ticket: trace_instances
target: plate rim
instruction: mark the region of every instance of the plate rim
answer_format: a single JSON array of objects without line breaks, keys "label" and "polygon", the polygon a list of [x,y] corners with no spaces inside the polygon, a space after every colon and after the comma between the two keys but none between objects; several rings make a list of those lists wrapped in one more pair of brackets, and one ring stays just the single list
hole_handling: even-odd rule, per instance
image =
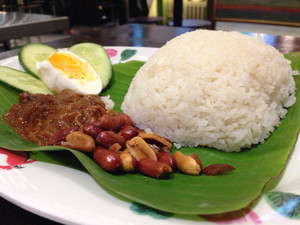
[{"label": "plate rim", "polygon": [[[27,204],[23,204],[25,203],[19,200],[21,199],[17,199],[12,196],[10,196],[1,191],[2,190],[0,187],[0,196],[7,200],[8,201],[26,210],[39,216],[41,216],[47,218],[47,219],[62,223],[74,222],[78,222],[79,221],[74,221],[66,220],[66,218],[62,217],[57,217],[53,214],[50,214],[42,210],[39,209],[41,208],[31,206]],[[119,50],[127,49],[148,50],[155,51],[159,49],[160,48],[151,47],[147,47],[127,46],[102,46],[107,49],[111,48]],[[0,65],[1,65],[9,60],[14,60],[19,59],[17,55],[13,56],[12,56],[5,59],[1,59],[0,61]],[[299,142],[299,136],[296,144],[300,145]],[[294,149],[295,151],[296,149],[296,145]],[[201,222],[202,221],[198,221],[198,223]],[[127,60],[130,61],[131,59]],[[288,163],[287,166],[285,167],[288,167]]]}]

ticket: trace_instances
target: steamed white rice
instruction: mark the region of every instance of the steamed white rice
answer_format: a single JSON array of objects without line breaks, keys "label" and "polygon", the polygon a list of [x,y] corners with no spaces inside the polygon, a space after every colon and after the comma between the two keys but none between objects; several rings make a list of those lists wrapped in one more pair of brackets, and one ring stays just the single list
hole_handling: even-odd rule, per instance
[{"label": "steamed white rice", "polygon": [[105,109],[107,110],[109,109],[113,109],[115,105],[115,103],[111,100],[109,95],[107,96],[101,96],[101,100],[103,101],[105,105]]},{"label": "steamed white rice", "polygon": [[234,32],[198,30],[178,36],[173,39],[155,53],[136,74],[125,97],[121,109],[129,115],[138,127],[144,129],[149,129],[166,137],[177,143],[177,146],[206,146],[225,151],[239,151],[243,148],[248,148],[255,144],[262,143],[280,123],[280,119],[286,115],[288,107],[295,103],[295,85],[290,64],[276,49],[253,37]]}]

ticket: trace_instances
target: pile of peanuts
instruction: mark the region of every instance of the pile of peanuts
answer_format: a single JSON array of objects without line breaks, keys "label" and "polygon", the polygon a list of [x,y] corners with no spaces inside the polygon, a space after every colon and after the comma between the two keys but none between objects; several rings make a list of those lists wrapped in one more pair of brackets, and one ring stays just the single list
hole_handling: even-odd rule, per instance
[{"label": "pile of peanuts", "polygon": [[166,138],[154,133],[147,133],[134,126],[132,121],[129,116],[123,113],[117,113],[113,110],[109,110],[99,119],[93,117],[87,120],[83,127],[78,126],[74,126],[58,131],[49,139],[48,144],[52,145],[56,143],[60,140],[59,145],[84,152],[90,155],[97,164],[104,170],[111,173],[127,173],[140,172],[145,175],[158,179],[163,178],[167,178],[177,169],[183,173],[191,175],[198,175],[202,173],[209,175],[221,174],[228,171],[236,169],[228,164],[211,164],[202,169],[202,164],[196,154],[192,153],[190,156],[182,154],[180,151],[176,151],[174,155],[171,154],[172,142]]}]

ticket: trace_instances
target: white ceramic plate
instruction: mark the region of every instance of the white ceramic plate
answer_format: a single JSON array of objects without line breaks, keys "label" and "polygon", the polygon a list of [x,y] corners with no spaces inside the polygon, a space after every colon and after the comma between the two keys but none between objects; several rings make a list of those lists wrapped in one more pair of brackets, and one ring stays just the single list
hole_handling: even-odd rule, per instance
[{"label": "white ceramic plate", "polygon": [[[130,202],[105,190],[101,187],[86,173],[73,169],[61,166],[36,161],[31,163],[21,165],[22,168],[10,167],[12,164],[17,165],[16,158],[0,150],[0,196],[21,207],[29,211],[57,222],[68,224],[129,224],[133,225],[162,224],[166,225],[171,224],[259,224],[299,224],[300,219],[299,210],[295,218],[291,218],[287,211],[296,210],[295,207],[300,207],[300,144],[297,144],[282,178],[274,191],[278,192],[292,203],[286,206],[282,206],[274,209],[267,203],[265,195],[260,198],[253,206],[238,212],[226,214],[217,221],[217,218],[193,216],[185,216],[173,214],[165,214]],[[126,47],[106,47],[111,59],[112,63],[116,63],[129,60],[138,60],[145,61],[158,49],[154,48]],[[0,60],[0,65],[4,65],[18,69],[21,69],[16,56],[4,60]]]}]

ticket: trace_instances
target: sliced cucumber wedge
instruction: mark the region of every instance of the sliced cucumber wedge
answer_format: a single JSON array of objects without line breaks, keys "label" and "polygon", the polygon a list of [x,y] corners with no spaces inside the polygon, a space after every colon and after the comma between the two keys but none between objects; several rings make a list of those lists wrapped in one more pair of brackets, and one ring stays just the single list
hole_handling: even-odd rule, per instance
[{"label": "sliced cucumber wedge", "polygon": [[105,49],[101,45],[93,43],[85,42],[86,43],[82,43],[76,44],[70,47],[69,50],[70,51],[83,58],[84,59],[95,69],[102,81],[103,87],[103,89],[108,85],[111,79],[112,75],[112,67],[110,59]]},{"label": "sliced cucumber wedge", "polygon": [[33,94],[38,93],[49,94],[53,94],[53,93],[46,85],[46,84],[39,79],[34,77],[28,73],[17,70],[4,66],[0,66],[0,81],[4,82],[5,83],[22,91],[28,91]]},{"label": "sliced cucumber wedge", "polygon": [[20,65],[24,68],[25,71],[34,76],[38,77],[37,73],[36,64],[38,62],[44,61],[44,60],[48,59],[50,55],[56,52],[56,49],[51,47],[44,44],[40,44],[32,43],[26,45],[22,47],[18,54],[19,58]]}]

